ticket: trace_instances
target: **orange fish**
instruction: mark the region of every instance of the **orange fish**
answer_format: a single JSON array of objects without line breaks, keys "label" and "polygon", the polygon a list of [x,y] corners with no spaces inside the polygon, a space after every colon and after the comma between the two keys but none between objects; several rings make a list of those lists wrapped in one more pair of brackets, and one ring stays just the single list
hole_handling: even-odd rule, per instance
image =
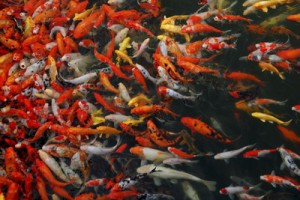
[{"label": "orange fish", "polygon": [[218,142],[225,143],[231,143],[234,142],[229,139],[224,137],[214,129],[207,124],[203,122],[198,119],[193,118],[189,117],[182,117],[181,119],[181,123],[185,126],[189,128],[192,132],[196,132],[209,138],[217,140]]},{"label": "orange fish", "polygon": [[239,72],[232,72],[230,73],[225,75],[225,78],[232,79],[238,81],[247,80],[252,81],[260,85],[264,85],[264,82],[259,79],[253,75],[251,74]]},{"label": "orange fish", "polygon": [[300,136],[299,136],[293,131],[282,126],[277,125],[279,126],[277,126],[278,129],[281,133],[286,139],[291,141],[292,142],[300,143]]}]

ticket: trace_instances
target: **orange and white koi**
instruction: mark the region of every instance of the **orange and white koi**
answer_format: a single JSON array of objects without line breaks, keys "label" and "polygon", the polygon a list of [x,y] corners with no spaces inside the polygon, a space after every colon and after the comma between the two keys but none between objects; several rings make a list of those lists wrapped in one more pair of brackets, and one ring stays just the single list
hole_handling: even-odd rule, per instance
[{"label": "orange and white koi", "polygon": [[294,188],[298,190],[300,190],[299,183],[296,182],[288,178],[283,177],[279,176],[276,176],[274,172],[274,171],[270,174],[260,176],[260,180],[262,180],[269,183],[274,187],[276,187],[276,183],[278,185],[286,185]]},{"label": "orange and white koi", "polygon": [[248,102],[248,105],[251,106],[255,105],[259,106],[270,105],[274,104],[275,105],[282,105],[282,106],[286,104],[287,100],[281,101],[274,100],[272,99],[260,98],[256,98]]},{"label": "orange and white koi", "polygon": [[131,148],[130,149],[130,153],[136,155],[142,159],[157,162],[161,162],[166,159],[174,157],[173,156],[173,155],[167,152],[166,152],[151,148],[138,146],[136,146]]}]

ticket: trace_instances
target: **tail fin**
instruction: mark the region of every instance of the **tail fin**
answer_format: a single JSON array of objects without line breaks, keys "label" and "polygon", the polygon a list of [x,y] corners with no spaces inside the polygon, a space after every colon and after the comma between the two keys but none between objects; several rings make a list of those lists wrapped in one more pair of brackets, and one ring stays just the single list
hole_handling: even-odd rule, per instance
[{"label": "tail fin", "polygon": [[281,124],[281,125],[286,126],[288,126],[293,120],[292,119],[288,121]]},{"label": "tail fin", "polygon": [[216,189],[216,182],[214,181],[205,181],[203,180],[202,182],[205,186],[206,184],[206,186],[209,190],[210,191],[215,191]]},{"label": "tail fin", "polygon": [[278,74],[281,79],[284,80],[285,80],[285,78],[282,72]]},{"label": "tail fin", "polygon": [[285,105],[288,100],[286,98],[286,100],[278,102],[278,105]]}]

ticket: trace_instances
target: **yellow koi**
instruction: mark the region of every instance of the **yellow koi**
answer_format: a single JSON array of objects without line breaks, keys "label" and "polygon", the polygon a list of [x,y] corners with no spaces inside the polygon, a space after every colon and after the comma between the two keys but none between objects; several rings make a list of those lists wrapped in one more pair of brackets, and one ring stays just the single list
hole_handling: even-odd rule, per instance
[{"label": "yellow koi", "polygon": [[103,112],[102,109],[100,109],[95,111],[91,114],[91,118],[93,122],[93,126],[94,125],[100,124],[105,122],[105,118],[103,117],[102,116]]},{"label": "yellow koi", "polygon": [[260,1],[254,4],[253,5],[252,7],[256,8],[254,9],[259,9],[263,11],[264,12],[268,12],[268,8],[276,9],[277,5],[280,4],[291,3],[295,0],[270,0],[268,1]]},{"label": "yellow koi", "polygon": [[[127,55],[127,50],[125,49],[130,48],[131,48],[130,41],[130,37],[126,37],[119,45],[119,51],[120,51]],[[120,65],[121,59],[118,55],[116,59],[117,61],[116,65],[117,64],[118,67]]]},{"label": "yellow koi", "polygon": [[263,62],[259,62],[259,66],[262,70],[263,71],[267,70],[271,72],[271,74],[276,73],[283,81],[285,78],[283,75],[283,73],[279,72],[277,68],[270,63]]},{"label": "yellow koi", "polygon": [[35,27],[35,23],[31,17],[29,16],[28,16],[25,21],[25,26],[24,30],[23,39],[25,39],[29,36],[32,35],[33,28]]},{"label": "yellow koi", "polygon": [[275,122],[276,123],[280,125],[287,126],[292,122],[292,119],[288,121],[284,122],[284,121],[277,119],[279,118],[274,117],[274,116],[259,112],[254,112],[250,114],[252,115],[252,116],[256,118],[257,118],[263,122],[266,122],[267,121],[271,123]]},{"label": "yellow koi", "polygon": [[148,104],[151,104],[153,100],[153,98],[149,98],[145,95],[144,94],[140,94],[134,97],[128,102],[128,106],[131,107],[136,107]]},{"label": "yellow koi", "polygon": [[139,124],[144,122],[145,117],[141,117],[138,119],[129,119],[125,121],[121,122],[123,123],[130,126],[138,126]]},{"label": "yellow koi", "polygon": [[161,23],[161,25],[166,25],[168,24],[175,25],[175,20],[185,20],[189,18],[189,15],[175,15],[164,19]]},{"label": "yellow koi", "polygon": [[123,60],[129,63],[130,65],[135,66],[135,65],[130,57],[126,54],[118,50],[115,50],[115,53]]},{"label": "yellow koi", "polygon": [[89,16],[96,8],[96,4],[94,4],[92,8],[86,10],[80,13],[75,13],[75,15],[73,19],[73,21],[79,21],[83,20]]},{"label": "yellow koi", "polygon": [[186,41],[189,42],[190,42],[190,38],[188,34],[187,33],[183,33],[181,32],[182,28],[182,26],[169,24],[163,24],[165,25],[161,25],[160,28],[162,30],[163,30],[167,32],[178,34],[184,36]]}]

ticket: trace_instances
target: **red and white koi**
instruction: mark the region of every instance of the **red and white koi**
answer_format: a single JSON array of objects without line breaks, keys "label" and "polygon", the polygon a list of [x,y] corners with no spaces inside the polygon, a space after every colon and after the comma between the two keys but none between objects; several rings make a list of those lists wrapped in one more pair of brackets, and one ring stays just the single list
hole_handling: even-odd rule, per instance
[{"label": "red and white koi", "polygon": [[250,187],[248,186],[233,186],[225,187],[219,190],[219,193],[223,195],[229,195],[230,199],[233,199],[233,195],[236,194],[244,193],[254,189],[260,186],[260,184]]},{"label": "red and white koi", "polygon": [[277,149],[270,149],[262,150],[258,150],[254,149],[256,150],[252,150],[244,153],[243,156],[245,158],[252,158],[257,159],[261,157],[265,157],[267,155],[272,153],[277,152]]},{"label": "red and white koi", "polygon": [[186,100],[195,101],[199,96],[200,95],[186,96],[181,94],[171,89],[164,86],[158,86],[157,90],[158,94],[164,97],[171,97],[175,99],[179,99]]},{"label": "red and white koi", "polygon": [[296,112],[300,113],[300,104],[298,105],[296,105],[291,108],[291,110],[295,111]]}]

